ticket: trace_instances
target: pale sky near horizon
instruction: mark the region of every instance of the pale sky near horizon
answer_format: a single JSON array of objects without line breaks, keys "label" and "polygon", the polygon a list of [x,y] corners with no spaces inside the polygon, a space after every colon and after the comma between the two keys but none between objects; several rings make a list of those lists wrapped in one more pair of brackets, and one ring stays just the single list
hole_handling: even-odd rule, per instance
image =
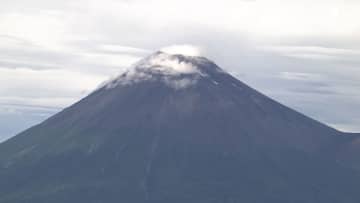
[{"label": "pale sky near horizon", "polygon": [[100,1],[89,0],[0,0],[0,140],[3,140],[43,120],[83,97],[105,80],[116,75],[141,58],[164,47],[179,45],[190,45],[200,50],[202,54],[212,60],[244,82],[273,98],[303,113],[340,130],[355,132],[360,132],[360,20],[360,1],[350,0],[227,0],[220,1],[190,0],[107,0]]}]

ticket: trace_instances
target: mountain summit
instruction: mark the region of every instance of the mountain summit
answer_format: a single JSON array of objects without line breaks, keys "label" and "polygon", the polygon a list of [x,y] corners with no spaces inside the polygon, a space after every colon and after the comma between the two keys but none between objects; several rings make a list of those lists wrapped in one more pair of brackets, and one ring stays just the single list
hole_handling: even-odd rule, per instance
[{"label": "mountain summit", "polygon": [[195,85],[201,77],[208,77],[214,72],[222,72],[222,70],[214,64],[214,63],[203,57],[193,56],[176,55],[168,54],[164,52],[158,51],[135,64],[127,71],[118,77],[105,84],[106,88],[111,88],[119,85],[123,85],[136,83],[144,81],[155,81],[153,80],[161,81],[165,84],[171,87],[178,89],[185,88],[192,85]]},{"label": "mountain summit", "polygon": [[40,124],[25,131],[0,145],[0,202],[103,202],[154,203],[176,202],[180,203],[237,202],[271,202],[277,203],[300,202],[317,203],[340,202],[353,203],[360,201],[358,189],[360,185],[358,158],[349,153],[359,151],[357,134],[352,135],[340,132],[291,109],[262,94],[238,80],[204,57],[173,55],[162,52],[157,52],[137,63],[130,69],[114,79],[110,80],[86,97]]}]

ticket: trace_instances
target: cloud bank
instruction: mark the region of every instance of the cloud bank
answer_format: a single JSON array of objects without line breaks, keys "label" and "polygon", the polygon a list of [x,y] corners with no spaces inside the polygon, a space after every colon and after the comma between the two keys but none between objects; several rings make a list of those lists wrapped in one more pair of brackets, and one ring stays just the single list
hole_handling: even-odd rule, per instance
[{"label": "cloud bank", "polygon": [[[13,135],[46,117],[54,113],[53,107],[62,108],[79,98],[85,95],[105,78],[113,77],[146,55],[165,47],[167,52],[191,55],[204,55],[243,81],[283,103],[332,126],[351,131],[359,131],[360,111],[358,107],[360,102],[360,62],[359,58],[360,46],[360,2],[349,0],[300,0],[255,0],[194,1],[136,0],[105,0],[100,3],[94,0],[54,0],[50,2],[46,0],[3,0],[0,9],[0,103],[0,137],[7,137]],[[178,66],[178,70],[187,72],[192,69],[183,64]],[[39,110],[38,106],[49,107],[47,111]],[[33,99],[40,96],[41,101]],[[75,80],[75,76],[81,79]]]}]

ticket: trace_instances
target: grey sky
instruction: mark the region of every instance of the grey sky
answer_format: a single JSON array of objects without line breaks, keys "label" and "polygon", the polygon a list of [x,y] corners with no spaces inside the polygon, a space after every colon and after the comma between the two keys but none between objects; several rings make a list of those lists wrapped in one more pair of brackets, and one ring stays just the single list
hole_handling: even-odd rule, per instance
[{"label": "grey sky", "polygon": [[52,1],[40,0],[1,0],[0,19],[0,140],[16,134],[20,131],[44,119],[87,94],[104,80],[117,74],[140,58],[163,47],[179,44],[188,44],[199,47],[205,56],[213,60],[243,81],[285,104],[312,117],[339,129],[347,131],[360,131],[360,20],[360,2],[349,0],[243,0],[206,1],[174,0],[105,0],[100,2],[93,0],[56,0]]}]

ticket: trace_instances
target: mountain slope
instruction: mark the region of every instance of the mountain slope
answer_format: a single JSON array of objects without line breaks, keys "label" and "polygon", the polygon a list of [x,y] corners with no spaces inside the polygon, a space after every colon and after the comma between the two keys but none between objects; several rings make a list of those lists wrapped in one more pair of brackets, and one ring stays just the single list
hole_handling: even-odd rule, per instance
[{"label": "mountain slope", "polygon": [[353,138],[290,109],[265,96],[236,79],[205,58],[173,55],[158,52],[135,64],[131,70],[108,82],[85,98],[42,123],[20,134],[0,145],[0,202],[198,202],[360,202],[360,196],[357,189],[360,185],[359,172],[349,166],[347,161],[342,161],[348,144],[353,142]]}]

